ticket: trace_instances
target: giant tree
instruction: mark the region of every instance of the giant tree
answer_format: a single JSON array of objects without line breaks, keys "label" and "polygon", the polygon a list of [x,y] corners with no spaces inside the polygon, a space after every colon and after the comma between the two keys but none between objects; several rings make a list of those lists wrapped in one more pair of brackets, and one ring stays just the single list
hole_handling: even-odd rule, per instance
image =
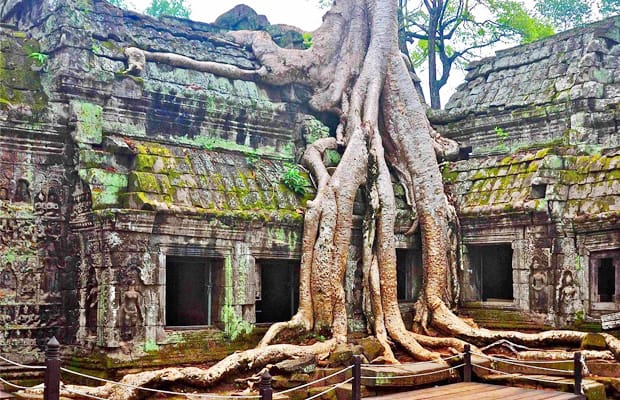
[{"label": "giant tree", "polygon": [[[331,351],[337,343],[347,342],[344,278],[354,222],[353,205],[361,187],[366,208],[363,225],[362,268],[363,272],[364,312],[370,329],[383,345],[385,362],[397,362],[390,343],[396,343],[418,360],[438,359],[437,347],[449,347],[459,350],[468,342],[478,345],[504,339],[530,346],[558,343],[577,345],[586,334],[569,331],[549,331],[538,334],[490,331],[468,324],[451,311],[454,258],[452,252],[455,231],[456,215],[445,194],[437,159],[459,150],[456,144],[439,136],[431,127],[413,85],[406,61],[398,46],[397,0],[337,0],[326,15],[323,24],[313,35],[313,46],[306,50],[283,49],[275,45],[267,33],[243,31],[231,33],[235,41],[251,49],[262,67],[255,71],[132,48],[126,49],[131,72],[140,72],[146,61],[167,63],[239,79],[259,80],[272,85],[301,84],[313,90],[309,105],[314,111],[337,114],[339,124],[333,137],[320,139],[306,147],[303,162],[314,176],[318,186],[316,198],[308,203],[305,215],[300,280],[300,309],[289,322],[273,324],[257,348],[231,355],[210,368],[172,368],[125,376],[124,382],[143,385],[177,381],[200,387],[211,385],[229,374],[256,368],[301,354],[321,354]],[[416,308],[417,332],[406,330],[398,307],[396,291],[396,260],[394,227],[396,207],[392,180],[394,176],[405,188],[409,204],[417,216],[409,231],[420,230],[423,249],[424,287]],[[329,340],[311,345],[270,344],[278,334],[287,328],[329,333]],[[78,389],[95,396],[112,399],[140,398],[137,390],[106,384],[100,388]],[[324,167],[322,154],[328,149],[339,149],[342,153],[340,164],[333,172]],[[620,355],[620,342],[610,335],[604,335],[607,345],[616,355]]]}]

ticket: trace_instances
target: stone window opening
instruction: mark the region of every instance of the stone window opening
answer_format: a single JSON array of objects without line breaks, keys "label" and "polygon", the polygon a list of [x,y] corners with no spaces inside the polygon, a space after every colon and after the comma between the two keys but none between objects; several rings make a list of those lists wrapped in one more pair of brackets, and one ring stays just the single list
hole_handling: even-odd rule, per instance
[{"label": "stone window opening", "polygon": [[194,328],[218,325],[221,321],[221,306],[224,293],[223,272],[223,259],[191,257],[168,256],[166,260],[166,326],[181,328]]},{"label": "stone window opening", "polygon": [[620,249],[613,251],[607,251],[592,253],[590,257],[590,280],[591,300],[595,303],[615,303],[620,302]]},{"label": "stone window opening", "polygon": [[422,285],[423,276],[421,251],[419,251],[408,249],[396,249],[397,261],[397,300],[404,302],[412,302],[418,299]]},{"label": "stone window opening", "polygon": [[472,245],[468,246],[470,260],[476,288],[478,292],[479,299],[484,302],[514,302],[513,285],[513,274],[512,263],[513,251],[510,244],[493,244],[491,245]]},{"label": "stone window opening", "polygon": [[540,184],[532,184],[531,189],[531,198],[534,199],[540,199],[545,198],[546,194],[547,186],[547,184],[542,183]]},{"label": "stone window opening", "polygon": [[262,259],[256,261],[256,272],[258,280],[256,287],[256,301],[255,306],[257,323],[270,323],[287,321],[296,313],[299,306],[299,270],[300,266],[298,260],[280,260]]}]

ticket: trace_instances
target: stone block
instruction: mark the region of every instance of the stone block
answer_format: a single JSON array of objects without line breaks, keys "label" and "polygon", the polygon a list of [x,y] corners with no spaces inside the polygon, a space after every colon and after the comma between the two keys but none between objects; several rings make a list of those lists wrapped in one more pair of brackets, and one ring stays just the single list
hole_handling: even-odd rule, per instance
[{"label": "stone block", "polygon": [[71,114],[71,118],[75,123],[75,128],[72,134],[73,139],[78,143],[93,144],[102,144],[102,118],[103,110],[101,106],[83,101],[74,101],[70,103]]}]

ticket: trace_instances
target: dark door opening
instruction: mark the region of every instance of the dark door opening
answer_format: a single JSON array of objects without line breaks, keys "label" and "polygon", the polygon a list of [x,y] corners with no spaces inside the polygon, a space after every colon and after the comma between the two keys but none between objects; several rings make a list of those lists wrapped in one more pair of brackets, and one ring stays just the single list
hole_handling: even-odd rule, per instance
[{"label": "dark door opening", "polygon": [[514,300],[513,293],[512,264],[512,247],[508,244],[500,244],[496,245],[481,245],[469,246],[469,252],[472,265],[477,283],[476,287],[481,289],[480,298],[484,301],[499,301]]},{"label": "dark door opening", "polygon": [[422,258],[421,251],[406,249],[396,249],[397,261],[397,296],[398,300],[407,301],[414,301],[418,299],[420,290],[422,286],[423,275],[422,266]]},{"label": "dark door opening", "polygon": [[166,264],[166,325],[179,327],[186,326],[207,326],[214,325],[220,322],[220,308],[223,291],[223,283],[222,278],[223,262],[219,259],[188,257],[178,257],[167,257]]},{"label": "dark door opening", "polygon": [[258,270],[260,274],[260,298],[256,302],[256,319],[257,323],[266,323],[288,321],[297,310],[299,305],[299,262],[292,260],[257,260]]},{"label": "dark door opening", "polygon": [[613,302],[614,300],[616,282],[615,281],[615,266],[614,268],[613,258],[601,258],[598,268],[598,293],[600,302]]}]

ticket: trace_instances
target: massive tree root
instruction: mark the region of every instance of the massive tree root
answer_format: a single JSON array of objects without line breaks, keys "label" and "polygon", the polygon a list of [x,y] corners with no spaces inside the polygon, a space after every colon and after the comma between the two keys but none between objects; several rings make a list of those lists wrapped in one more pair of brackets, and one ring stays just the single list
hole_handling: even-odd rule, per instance
[{"label": "massive tree root", "polygon": [[[466,342],[482,346],[502,339],[528,346],[568,345],[577,347],[586,334],[572,331],[549,331],[536,334],[493,331],[472,326],[454,314],[449,307],[459,295],[454,283],[455,259],[451,256],[456,215],[445,195],[437,157],[453,154],[459,147],[453,142],[442,138],[431,128],[397,43],[397,2],[380,0],[338,0],[325,16],[323,26],[313,34],[314,45],[308,50],[282,50],[264,33],[243,31],[231,33],[237,43],[251,47],[262,66],[258,71],[244,71],[196,62],[169,54],[139,53],[136,48],[129,51],[136,64],[129,69],[140,70],[145,60],[165,62],[242,79],[259,79],[275,85],[298,83],[314,88],[310,104],[315,111],[336,113],[340,120],[335,137],[320,140],[308,146],[302,160],[317,182],[317,197],[307,205],[302,246],[299,311],[290,321],[273,325],[256,349],[231,355],[206,371],[195,368],[170,369],[127,376],[125,380],[136,384],[153,385],[179,381],[199,387],[211,385],[227,375],[299,355],[326,353],[337,343],[347,341],[347,319],[343,284],[354,225],[353,205],[361,187],[367,205],[364,217],[362,258],[364,311],[370,329],[383,345],[385,362],[397,362],[392,351],[392,343],[396,343],[418,360],[438,359],[437,348],[451,348],[461,352]],[[398,307],[396,288],[396,261],[394,228],[396,208],[391,176],[396,176],[405,189],[407,199],[417,216],[409,233],[420,228],[423,248],[424,289],[415,310],[420,333],[407,330]],[[332,334],[328,342],[309,346],[269,345],[283,329],[299,328]],[[136,390],[105,387],[87,393],[99,395],[104,391],[109,399],[141,398]],[[322,162],[326,149],[344,149],[339,166],[330,174]],[[610,335],[604,335],[608,348],[620,359],[620,342]]]}]

